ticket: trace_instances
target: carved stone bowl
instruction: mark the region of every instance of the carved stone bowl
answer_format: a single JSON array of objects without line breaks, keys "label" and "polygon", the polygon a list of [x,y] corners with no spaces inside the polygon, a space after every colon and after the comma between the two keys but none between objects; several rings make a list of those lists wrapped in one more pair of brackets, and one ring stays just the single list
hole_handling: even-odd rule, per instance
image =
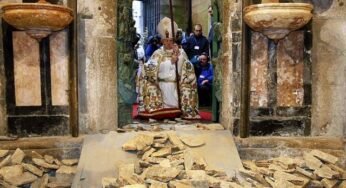
[{"label": "carved stone bowl", "polygon": [[7,23],[11,25],[17,29],[26,31],[30,36],[39,40],[47,36],[52,32],[61,30],[65,28],[73,19],[73,13],[72,9],[63,6],[46,3],[15,3],[11,4],[6,4],[2,6],[3,14],[3,18]]},{"label": "carved stone bowl", "polygon": [[289,33],[302,27],[308,23],[312,17],[312,13],[311,12],[313,8],[312,4],[302,3],[268,3],[264,4],[258,4],[252,5],[245,7],[244,12],[244,20],[250,28],[254,30],[262,33],[271,39],[276,40],[276,41],[285,37]]}]

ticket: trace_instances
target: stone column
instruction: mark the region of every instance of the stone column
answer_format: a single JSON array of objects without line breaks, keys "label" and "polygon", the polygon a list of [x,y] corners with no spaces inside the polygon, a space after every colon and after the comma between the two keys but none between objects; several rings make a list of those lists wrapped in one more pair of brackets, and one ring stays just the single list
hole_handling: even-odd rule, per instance
[{"label": "stone column", "polygon": [[222,65],[222,102],[220,119],[220,123],[227,129],[233,130],[233,110],[232,101],[233,95],[232,90],[234,87],[232,80],[233,77],[232,64],[232,20],[231,16],[234,10],[236,4],[234,0],[224,0],[223,3],[223,25],[222,51],[221,61]]},{"label": "stone column", "polygon": [[116,42],[115,38],[116,34],[116,11],[117,1],[111,0],[86,0],[82,1],[78,1],[78,10],[79,18],[82,18],[79,28],[79,41],[81,45],[78,56],[79,56],[79,80],[85,79],[79,89],[80,93],[85,99],[79,104],[82,108],[80,110],[80,128],[82,133],[95,133],[104,130],[114,130],[117,126],[117,95],[116,72],[117,68],[116,59]]},{"label": "stone column", "polygon": [[[322,13],[313,16],[313,48],[312,53],[313,61],[313,80],[312,89],[313,93],[312,98],[312,136],[337,136],[339,137],[346,136],[346,83],[346,19],[346,8],[345,1],[333,1],[333,3],[329,9]],[[315,7],[319,9],[323,9],[323,7]]]}]

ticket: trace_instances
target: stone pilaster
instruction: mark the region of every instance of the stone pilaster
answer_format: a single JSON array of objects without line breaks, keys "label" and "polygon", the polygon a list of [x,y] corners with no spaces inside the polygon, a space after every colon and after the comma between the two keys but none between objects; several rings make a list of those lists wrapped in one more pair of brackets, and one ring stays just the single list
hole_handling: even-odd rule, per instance
[{"label": "stone pilaster", "polygon": [[312,89],[313,93],[312,98],[312,136],[333,136],[346,137],[346,84],[345,85],[346,77],[346,23],[345,19],[346,15],[346,0],[342,0],[340,1],[334,1],[330,8],[324,12],[313,16],[313,48],[312,52],[313,62],[312,66],[313,68],[313,85]]},{"label": "stone pilaster", "polygon": [[117,1],[111,0],[85,0],[83,1],[78,1],[78,19],[80,19],[79,32],[78,30],[80,46],[79,53],[79,80],[83,82],[79,87],[80,99],[80,128],[82,133],[95,133],[104,130],[114,130],[117,126],[117,85],[116,80],[117,76],[116,72],[117,68],[116,57],[116,9]]}]

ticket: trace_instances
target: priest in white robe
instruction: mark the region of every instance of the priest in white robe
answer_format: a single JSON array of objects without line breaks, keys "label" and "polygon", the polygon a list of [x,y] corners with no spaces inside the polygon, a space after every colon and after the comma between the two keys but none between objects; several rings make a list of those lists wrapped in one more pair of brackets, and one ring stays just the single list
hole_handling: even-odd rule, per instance
[{"label": "priest in white robe", "polygon": [[[179,49],[177,45],[173,42],[173,38],[171,26],[171,19],[165,17],[160,22],[157,28],[158,32],[161,36],[163,45],[160,49],[156,50],[149,60],[142,67],[141,73],[139,76],[139,94],[138,98],[139,102],[138,116],[146,118],[153,118],[157,119],[181,117],[185,119],[200,119],[198,111],[198,99],[196,79],[193,66],[189,61],[186,54],[183,49]],[[174,23],[174,31],[176,32],[178,28],[176,23]]]}]

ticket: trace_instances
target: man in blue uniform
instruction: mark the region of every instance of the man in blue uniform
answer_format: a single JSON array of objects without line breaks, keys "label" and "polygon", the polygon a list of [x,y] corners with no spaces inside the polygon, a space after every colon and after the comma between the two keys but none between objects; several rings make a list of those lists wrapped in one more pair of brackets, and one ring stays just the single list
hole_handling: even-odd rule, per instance
[{"label": "man in blue uniform", "polygon": [[188,38],[186,43],[183,46],[184,49],[187,54],[189,59],[192,62],[190,63],[197,64],[198,62],[198,58],[203,52],[207,54],[209,54],[209,44],[208,40],[204,35],[203,37],[202,27],[200,24],[196,24],[194,27],[194,34]]},{"label": "man in blue uniform", "polygon": [[199,65],[197,69],[197,73],[198,75],[197,79],[198,91],[200,106],[210,106],[211,104],[211,94],[212,90],[213,74],[213,66],[209,63],[209,59],[208,55],[204,51],[199,57]]}]

